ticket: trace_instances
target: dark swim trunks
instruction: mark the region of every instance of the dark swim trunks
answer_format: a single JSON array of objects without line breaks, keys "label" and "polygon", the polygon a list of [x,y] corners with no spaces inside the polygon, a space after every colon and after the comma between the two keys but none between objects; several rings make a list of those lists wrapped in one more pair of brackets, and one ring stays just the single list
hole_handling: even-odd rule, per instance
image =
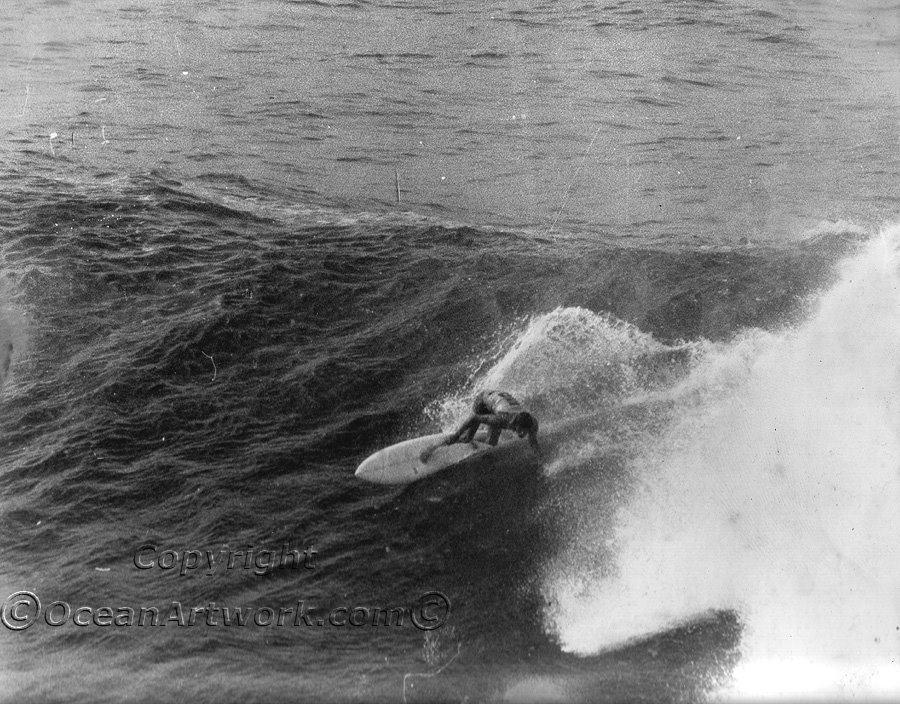
[{"label": "dark swim trunks", "polygon": [[520,403],[510,394],[503,391],[490,390],[479,393],[473,404],[473,412],[478,415],[493,415],[502,419],[508,424],[516,414],[520,413],[523,409]]}]

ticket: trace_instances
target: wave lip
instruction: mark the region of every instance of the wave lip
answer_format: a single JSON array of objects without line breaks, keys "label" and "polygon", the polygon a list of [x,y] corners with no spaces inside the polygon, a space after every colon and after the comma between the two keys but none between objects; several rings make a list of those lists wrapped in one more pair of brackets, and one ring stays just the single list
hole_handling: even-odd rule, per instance
[{"label": "wave lip", "polygon": [[[889,227],[842,265],[838,282],[820,296],[806,322],[777,332],[747,330],[731,342],[712,345],[673,389],[673,409],[665,428],[629,462],[630,482],[611,519],[582,516],[574,542],[610,544],[614,556],[612,565],[580,564],[573,559],[583,552],[572,548],[546,576],[547,626],[565,650],[585,655],[619,647],[641,637],[661,632],[714,610],[734,610],[742,623],[741,661],[720,693],[729,698],[806,694],[839,697],[879,695],[900,681],[896,654],[900,645],[900,472],[900,257],[900,227]],[[756,675],[767,671],[774,675],[766,681]]]}]

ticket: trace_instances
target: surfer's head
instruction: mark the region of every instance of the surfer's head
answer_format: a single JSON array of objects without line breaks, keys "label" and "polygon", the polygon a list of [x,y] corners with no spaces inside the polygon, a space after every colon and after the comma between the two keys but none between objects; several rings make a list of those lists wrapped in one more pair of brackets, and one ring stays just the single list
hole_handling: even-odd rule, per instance
[{"label": "surfer's head", "polygon": [[537,433],[538,427],[538,422],[529,412],[520,412],[514,416],[510,424],[510,428],[517,433],[520,438],[530,433]]}]

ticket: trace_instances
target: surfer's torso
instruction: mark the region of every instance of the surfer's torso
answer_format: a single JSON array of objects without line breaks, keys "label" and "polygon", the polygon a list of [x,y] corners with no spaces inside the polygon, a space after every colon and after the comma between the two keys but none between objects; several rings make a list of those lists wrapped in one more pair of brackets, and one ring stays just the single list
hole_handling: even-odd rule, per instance
[{"label": "surfer's torso", "polygon": [[510,417],[524,410],[520,402],[507,392],[495,390],[489,390],[480,392],[473,403],[473,411],[479,415],[497,415]]}]

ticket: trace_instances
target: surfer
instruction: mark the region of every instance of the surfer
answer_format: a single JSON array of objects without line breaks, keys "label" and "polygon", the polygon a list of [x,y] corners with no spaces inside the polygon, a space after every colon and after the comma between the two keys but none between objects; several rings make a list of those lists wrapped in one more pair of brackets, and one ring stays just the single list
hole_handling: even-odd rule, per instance
[{"label": "surfer", "polygon": [[540,448],[537,441],[538,421],[510,394],[504,391],[490,390],[479,392],[474,401],[472,415],[462,424],[458,430],[436,445],[423,451],[420,456],[421,462],[426,463],[434,451],[444,445],[451,445],[458,442],[472,442],[477,431],[482,423],[490,428],[488,443],[493,446],[497,445],[502,429],[514,430],[522,439],[527,435],[532,448],[540,454]]}]

